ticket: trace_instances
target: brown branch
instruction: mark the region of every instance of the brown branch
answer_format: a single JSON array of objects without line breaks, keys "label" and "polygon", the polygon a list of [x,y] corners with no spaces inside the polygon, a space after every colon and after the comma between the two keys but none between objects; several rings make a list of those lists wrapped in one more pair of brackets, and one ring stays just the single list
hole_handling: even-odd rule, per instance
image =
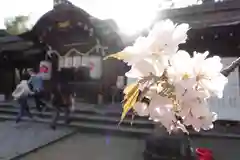
[{"label": "brown branch", "polygon": [[228,66],[221,71],[222,74],[226,77],[228,77],[239,65],[240,67],[240,57],[238,58],[231,63],[232,64]]}]

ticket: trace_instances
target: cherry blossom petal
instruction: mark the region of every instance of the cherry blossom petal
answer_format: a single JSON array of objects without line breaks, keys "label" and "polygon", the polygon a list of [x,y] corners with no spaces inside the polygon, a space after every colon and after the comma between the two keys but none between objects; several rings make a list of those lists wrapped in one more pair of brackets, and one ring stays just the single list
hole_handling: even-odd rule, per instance
[{"label": "cherry blossom petal", "polygon": [[148,116],[149,114],[149,112],[147,104],[139,102],[138,102],[133,106],[135,107],[133,107],[135,111],[136,111],[139,116]]}]

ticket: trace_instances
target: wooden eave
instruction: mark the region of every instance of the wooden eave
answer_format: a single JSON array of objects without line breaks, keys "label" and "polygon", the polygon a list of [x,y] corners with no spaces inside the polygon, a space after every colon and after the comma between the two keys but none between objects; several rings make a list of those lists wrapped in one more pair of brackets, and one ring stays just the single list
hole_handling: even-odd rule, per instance
[{"label": "wooden eave", "polygon": [[193,29],[198,28],[204,28],[208,27],[219,26],[232,25],[240,23],[240,1],[238,0],[229,0],[229,1],[214,3],[206,3],[201,5],[197,5],[185,8],[174,9],[170,9],[161,11],[159,11],[156,21],[158,21],[164,19],[170,19],[177,23],[188,23]]}]

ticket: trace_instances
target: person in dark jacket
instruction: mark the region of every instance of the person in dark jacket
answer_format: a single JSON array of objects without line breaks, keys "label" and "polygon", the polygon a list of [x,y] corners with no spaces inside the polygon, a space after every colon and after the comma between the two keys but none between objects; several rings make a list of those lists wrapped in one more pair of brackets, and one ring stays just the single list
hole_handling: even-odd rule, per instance
[{"label": "person in dark jacket", "polygon": [[71,99],[72,95],[70,90],[68,86],[69,85],[64,85],[63,83],[59,82],[53,87],[52,94],[52,104],[54,109],[52,122],[51,123],[50,127],[55,130],[56,129],[56,125],[60,115],[60,112],[63,111],[64,113],[64,120],[66,124],[69,124],[70,122],[69,114],[70,116]]}]

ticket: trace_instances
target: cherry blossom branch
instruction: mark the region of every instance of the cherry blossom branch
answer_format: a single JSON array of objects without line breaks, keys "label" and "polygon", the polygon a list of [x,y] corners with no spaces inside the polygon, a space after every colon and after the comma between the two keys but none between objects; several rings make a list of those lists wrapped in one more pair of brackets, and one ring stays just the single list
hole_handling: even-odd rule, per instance
[{"label": "cherry blossom branch", "polygon": [[240,67],[240,57],[238,58],[231,63],[232,64],[228,66],[221,71],[222,74],[226,77],[228,77],[239,65]]}]

